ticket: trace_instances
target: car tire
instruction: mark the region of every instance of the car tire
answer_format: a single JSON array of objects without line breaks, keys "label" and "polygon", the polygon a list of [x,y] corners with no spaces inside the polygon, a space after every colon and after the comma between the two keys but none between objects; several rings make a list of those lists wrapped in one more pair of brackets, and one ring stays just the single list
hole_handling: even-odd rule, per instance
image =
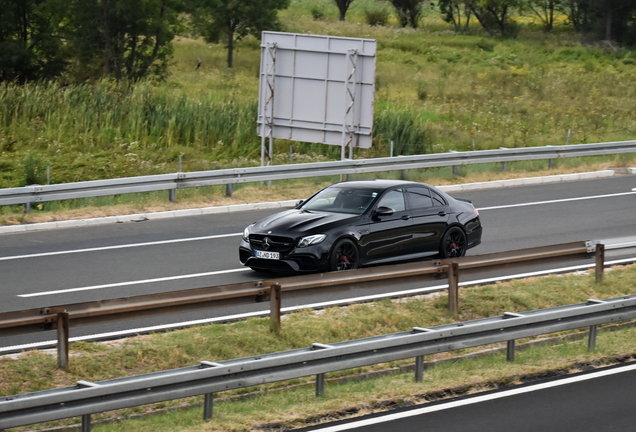
[{"label": "car tire", "polygon": [[343,271],[356,269],[359,265],[359,252],[355,243],[348,239],[342,239],[337,242],[332,251],[330,258],[330,271]]},{"label": "car tire", "polygon": [[465,255],[467,248],[467,242],[465,233],[461,228],[454,226],[447,230],[442,239],[439,249],[440,256],[443,258],[457,258]]}]

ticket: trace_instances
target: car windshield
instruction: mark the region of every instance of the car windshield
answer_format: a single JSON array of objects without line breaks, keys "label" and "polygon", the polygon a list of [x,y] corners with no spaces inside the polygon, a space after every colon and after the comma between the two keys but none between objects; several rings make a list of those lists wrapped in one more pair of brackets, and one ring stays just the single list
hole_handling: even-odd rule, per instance
[{"label": "car windshield", "polygon": [[363,214],[379,193],[366,189],[355,189],[343,187],[330,187],[323,190],[311,198],[301,206],[302,210],[308,210],[332,212],[356,214]]}]

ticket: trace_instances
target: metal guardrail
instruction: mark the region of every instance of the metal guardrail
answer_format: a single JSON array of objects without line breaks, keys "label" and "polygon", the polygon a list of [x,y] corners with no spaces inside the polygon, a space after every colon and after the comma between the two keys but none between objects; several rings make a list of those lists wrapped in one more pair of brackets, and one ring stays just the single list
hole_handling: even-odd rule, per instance
[{"label": "metal guardrail", "polygon": [[521,313],[506,312],[501,316],[428,328],[415,327],[411,330],[387,335],[329,344],[314,343],[311,347],[238,359],[215,362],[202,361],[199,365],[141,375],[95,382],[79,381],[75,386],[4,397],[0,398],[0,428],[9,428],[73,417],[82,416],[82,430],[90,430],[90,414],[200,395],[205,395],[204,418],[209,419],[212,415],[214,393],[316,375],[316,396],[324,393],[324,374],[337,371],[411,358],[416,358],[415,380],[422,381],[424,356],[444,352],[496,343],[508,342],[507,360],[514,361],[514,340],[590,326],[588,348],[594,348],[597,325],[636,318],[636,294],[607,300],[589,300],[584,303]]},{"label": "metal guardrail", "polygon": [[63,305],[19,311],[0,313],[0,330],[4,336],[11,336],[46,331],[57,330],[58,367],[67,368],[69,363],[68,341],[71,327],[118,322],[124,320],[166,315],[192,311],[270,301],[270,327],[275,331],[280,331],[281,297],[290,298],[356,289],[367,289],[386,285],[387,280],[402,284],[442,278],[448,279],[449,313],[453,316],[458,317],[458,280],[459,272],[466,275],[490,266],[514,268],[531,262],[537,264],[586,258],[596,253],[597,268],[603,269],[603,255],[598,254],[599,246],[589,247],[584,241],[454,259],[429,261],[365,268],[344,272],[336,272],[279,278],[274,280],[248,282],[178,291]]},{"label": "metal guardrail", "polygon": [[[448,278],[449,314],[458,317],[458,279],[460,271],[465,276],[479,272],[488,267],[495,266],[499,268],[514,269],[531,263],[535,265],[589,258],[595,255],[597,280],[602,280],[604,268],[604,246],[597,241],[589,241],[555,245],[445,260],[428,261],[358,269],[351,271],[287,277],[266,281],[257,281],[138,296],[53,306],[20,311],[0,313],[0,330],[3,336],[10,336],[56,330],[57,338],[58,367],[67,368],[69,363],[68,347],[71,327],[75,327],[118,322],[124,320],[166,315],[213,308],[248,304],[270,301],[270,321],[272,330],[279,331],[281,324],[281,297],[290,298],[356,289],[368,289],[385,285],[387,280],[403,284],[441,278]],[[600,241],[619,243],[620,239]],[[635,240],[623,244],[636,246]]]},{"label": "metal guardrail", "polygon": [[229,185],[241,183],[339,175],[356,174],[387,171],[473,164],[515,161],[552,159],[636,152],[636,141],[607,142],[606,143],[503,149],[392,157],[258,167],[240,168],[134,177],[48,185],[34,185],[18,188],[0,189],[0,205],[28,204],[41,202],[142,192],[163,191],[170,190],[170,199],[174,201],[174,194],[177,189],[216,185]]}]

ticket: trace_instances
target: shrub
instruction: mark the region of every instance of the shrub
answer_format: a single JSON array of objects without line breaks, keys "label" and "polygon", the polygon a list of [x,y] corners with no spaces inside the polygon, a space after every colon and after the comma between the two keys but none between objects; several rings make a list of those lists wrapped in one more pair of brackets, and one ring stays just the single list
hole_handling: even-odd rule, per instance
[{"label": "shrub", "polygon": [[313,19],[316,20],[321,20],[325,18],[325,16],[324,11],[320,8],[316,6],[313,6],[310,11],[311,14]]},{"label": "shrub", "polygon": [[372,26],[384,26],[387,24],[389,17],[389,11],[385,8],[379,8],[375,9],[365,9],[364,14],[365,12],[365,17],[366,23]]},{"label": "shrub", "polygon": [[40,156],[34,153],[29,152],[25,158],[24,163],[24,185],[42,184],[46,184],[46,167],[44,162]]},{"label": "shrub", "polygon": [[430,133],[426,131],[411,110],[405,109],[400,110],[393,108],[389,108],[376,113],[374,120],[374,140],[379,141],[384,144],[394,140],[394,155],[407,155],[424,154],[428,152],[431,140]]},{"label": "shrub", "polygon": [[426,100],[428,96],[428,92],[425,84],[420,82],[418,85],[417,89],[417,93],[418,99],[422,101]]}]

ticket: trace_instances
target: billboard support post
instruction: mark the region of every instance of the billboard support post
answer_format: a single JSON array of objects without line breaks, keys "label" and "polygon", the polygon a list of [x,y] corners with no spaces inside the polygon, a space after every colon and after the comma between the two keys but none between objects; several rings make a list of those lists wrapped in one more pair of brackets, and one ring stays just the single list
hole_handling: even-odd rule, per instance
[{"label": "billboard support post", "polygon": [[356,81],[357,69],[357,58],[358,50],[350,49],[347,52],[345,64],[345,109],[343,121],[342,146],[341,159],[345,160],[346,148],[349,147],[349,159],[353,158],[353,142],[355,123],[355,115],[356,93],[357,85]]},{"label": "billboard support post", "polygon": [[[263,105],[262,117],[263,119],[261,138],[261,166],[265,166],[265,154],[267,153],[268,162],[267,166],[273,165],[273,129],[275,82],[276,52],[277,44],[268,42],[265,51],[266,59],[264,67],[264,77],[266,84],[266,93],[269,89],[269,95]],[[266,141],[269,137],[269,147],[266,151]]]}]

